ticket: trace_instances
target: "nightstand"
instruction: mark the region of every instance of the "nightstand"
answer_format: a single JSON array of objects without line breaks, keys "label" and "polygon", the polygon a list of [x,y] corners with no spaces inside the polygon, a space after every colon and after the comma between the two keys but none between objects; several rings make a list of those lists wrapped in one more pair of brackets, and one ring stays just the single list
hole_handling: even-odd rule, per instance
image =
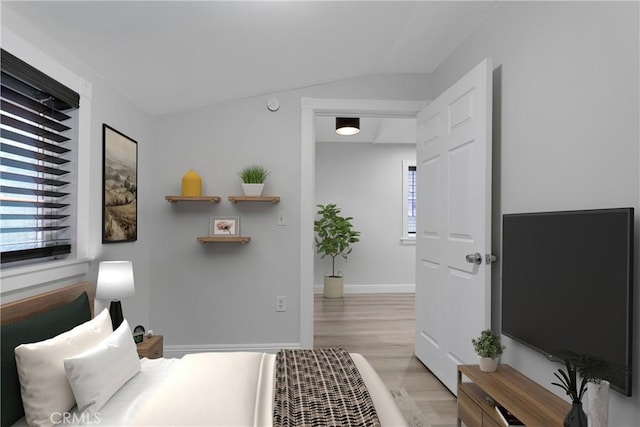
[{"label": "nightstand", "polygon": [[155,335],[151,337],[144,337],[143,342],[137,344],[137,351],[140,358],[145,357],[151,359],[159,358],[163,357],[163,335]]}]

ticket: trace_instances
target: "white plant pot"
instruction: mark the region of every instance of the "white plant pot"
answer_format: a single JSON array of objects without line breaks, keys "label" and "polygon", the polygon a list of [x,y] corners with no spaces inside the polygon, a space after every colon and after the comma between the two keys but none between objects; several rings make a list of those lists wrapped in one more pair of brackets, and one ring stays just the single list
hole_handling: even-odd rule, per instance
[{"label": "white plant pot", "polygon": [[609,392],[610,383],[605,380],[601,380],[598,384],[591,382],[588,383],[587,390],[587,403],[588,427],[608,427]]},{"label": "white plant pot", "polygon": [[263,191],[264,186],[263,182],[262,184],[251,184],[243,183],[242,186],[245,196],[261,196]]},{"label": "white plant pot", "polygon": [[342,298],[343,296],[344,281],[343,277],[336,277],[324,276],[324,298]]},{"label": "white plant pot", "polygon": [[498,363],[498,359],[496,357],[496,359],[485,357],[479,357],[479,364],[481,371],[486,372],[494,372],[497,368]]}]

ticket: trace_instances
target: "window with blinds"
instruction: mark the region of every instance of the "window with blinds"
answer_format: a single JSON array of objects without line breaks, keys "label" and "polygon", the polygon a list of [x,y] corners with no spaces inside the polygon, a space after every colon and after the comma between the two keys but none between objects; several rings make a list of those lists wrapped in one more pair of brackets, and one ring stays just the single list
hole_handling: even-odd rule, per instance
[{"label": "window with blinds", "polygon": [[415,236],[416,232],[416,171],[416,165],[409,165],[407,172],[407,201],[406,199],[407,207],[407,234]]},{"label": "window with blinds", "polygon": [[416,230],[416,206],[417,184],[417,173],[416,162],[413,160],[404,160],[402,164],[402,232],[401,241],[407,244],[415,244]]},{"label": "window with blinds", "polygon": [[1,50],[0,192],[0,242],[2,263],[60,256],[71,253],[72,224],[75,184],[71,181],[75,170],[74,149],[77,139],[77,112],[80,95],[4,50]]}]

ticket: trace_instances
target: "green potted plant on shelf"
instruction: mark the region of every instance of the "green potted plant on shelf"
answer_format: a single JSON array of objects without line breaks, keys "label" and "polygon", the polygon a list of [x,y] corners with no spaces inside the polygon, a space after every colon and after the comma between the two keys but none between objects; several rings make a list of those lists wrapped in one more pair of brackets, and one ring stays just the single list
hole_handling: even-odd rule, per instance
[{"label": "green potted plant on shelf", "polygon": [[315,244],[317,252],[323,259],[327,256],[331,256],[332,262],[331,275],[325,275],[324,282],[324,296],[328,298],[338,298],[343,297],[344,279],[340,272],[336,273],[335,262],[337,257],[340,256],[346,261],[353,248],[350,246],[359,241],[360,232],[354,230],[351,222],[353,217],[344,217],[340,215],[341,209],[334,204],[328,204],[326,205],[317,205],[319,218],[314,221],[315,240]]},{"label": "green potted plant on shelf", "polygon": [[244,194],[247,196],[261,196],[264,186],[264,182],[269,174],[269,171],[261,165],[253,164],[242,169],[239,173],[239,175],[243,182],[242,186]]},{"label": "green potted plant on shelf", "polygon": [[497,368],[499,358],[502,354],[505,348],[501,343],[500,335],[493,333],[490,329],[482,330],[479,337],[472,339],[472,344],[476,353],[479,358],[480,369],[485,372],[494,372]]}]

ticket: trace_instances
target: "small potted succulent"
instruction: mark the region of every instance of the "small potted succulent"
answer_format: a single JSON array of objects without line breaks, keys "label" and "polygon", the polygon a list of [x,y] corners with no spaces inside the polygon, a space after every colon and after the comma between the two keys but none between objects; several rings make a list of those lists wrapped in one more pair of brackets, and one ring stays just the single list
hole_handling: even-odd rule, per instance
[{"label": "small potted succulent", "polygon": [[242,186],[245,196],[261,196],[264,188],[264,181],[270,172],[267,169],[260,165],[255,164],[244,168],[238,173],[243,182]]},{"label": "small potted succulent", "polygon": [[493,333],[490,329],[482,330],[479,337],[472,339],[472,344],[476,353],[479,358],[480,369],[485,372],[494,372],[497,368],[499,356],[502,355],[505,348],[501,343],[500,335]]}]

